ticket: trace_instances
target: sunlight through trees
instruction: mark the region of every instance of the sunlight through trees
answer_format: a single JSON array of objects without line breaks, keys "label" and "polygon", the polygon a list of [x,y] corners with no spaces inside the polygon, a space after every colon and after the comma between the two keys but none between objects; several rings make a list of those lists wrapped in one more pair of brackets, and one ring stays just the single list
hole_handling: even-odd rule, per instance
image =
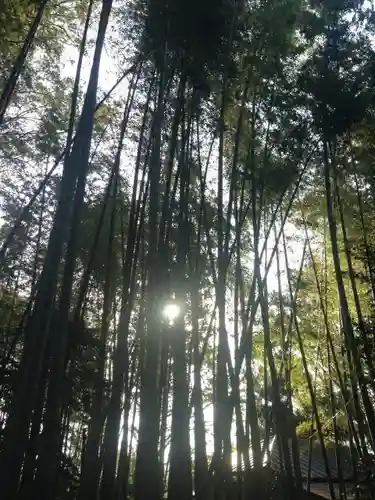
[{"label": "sunlight through trees", "polygon": [[375,498],[375,174],[375,46],[375,5],[371,0],[8,0],[0,5],[0,494],[2,500],[148,500],[317,499],[362,500]]}]

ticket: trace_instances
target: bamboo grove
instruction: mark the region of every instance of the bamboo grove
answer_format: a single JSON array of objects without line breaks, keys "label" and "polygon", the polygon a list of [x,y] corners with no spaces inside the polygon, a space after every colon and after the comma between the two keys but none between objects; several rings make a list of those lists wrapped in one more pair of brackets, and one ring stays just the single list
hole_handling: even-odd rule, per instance
[{"label": "bamboo grove", "polygon": [[[0,189],[1,193],[0,302],[0,497],[5,500],[37,498],[41,500],[155,500],[303,498],[311,488],[311,475],[303,476],[299,447],[306,443],[311,468],[314,449],[320,449],[329,499],[374,498],[375,408],[374,304],[375,296],[375,56],[374,47],[375,13],[373,3],[356,0],[9,0],[0,6]],[[345,479],[344,455],[349,459],[351,479]],[[277,471],[271,459],[276,450],[279,458]],[[67,73],[68,59],[73,58],[73,71]],[[334,452],[335,474],[329,456]]]}]

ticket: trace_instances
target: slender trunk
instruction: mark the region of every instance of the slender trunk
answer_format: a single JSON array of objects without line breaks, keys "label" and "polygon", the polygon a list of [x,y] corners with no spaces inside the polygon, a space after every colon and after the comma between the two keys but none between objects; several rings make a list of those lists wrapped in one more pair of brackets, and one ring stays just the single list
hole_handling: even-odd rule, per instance
[{"label": "slender trunk", "polygon": [[336,221],[334,213],[330,177],[331,167],[328,150],[328,144],[324,142],[325,187],[326,191],[327,212],[331,241],[332,253],[340,303],[340,309],[347,352],[349,366],[352,371],[351,381],[353,394],[357,391],[357,384],[358,382],[371,434],[372,445],[374,448],[375,434],[375,416],[373,407],[369,396],[360,361],[357,347],[354,335],[352,321],[350,315],[341,268],[340,261]]},{"label": "slender trunk", "polygon": [[33,415],[29,440],[22,472],[22,479],[19,494],[20,500],[29,498],[33,480],[36,469],[38,450],[40,443],[40,435],[41,425],[47,382],[48,364],[49,366],[48,360],[44,360],[43,372],[41,378],[41,383],[38,389],[38,394],[35,409]]},{"label": "slender trunk", "polygon": [[[132,358],[132,365],[131,374],[129,382],[125,387],[124,405],[123,434],[121,444],[118,468],[116,479],[116,499],[126,498],[127,496],[129,469],[129,431],[131,431],[131,421],[129,421],[131,414],[130,415],[132,399],[136,406],[136,401],[138,381],[138,377],[137,348],[134,347]],[[132,398],[132,393],[135,387],[135,391],[134,398]]]},{"label": "slender trunk", "polygon": [[160,374],[160,389],[159,412],[161,416],[160,433],[159,458],[160,462],[160,491],[163,491],[165,475],[165,458],[167,438],[169,409],[169,402],[171,383],[171,359],[169,355],[170,351],[170,338],[163,338],[161,349]]},{"label": "slender trunk", "polygon": [[[289,438],[291,439],[293,464],[295,476],[295,481],[297,489],[301,492],[302,488],[302,479],[300,463],[300,455],[293,410],[292,399],[292,394],[290,388],[290,384],[286,383],[286,389],[288,393],[287,414],[290,415],[291,423],[290,421]],[[280,305],[281,332],[282,338],[280,343],[283,353],[287,353],[285,342],[287,334],[285,328],[284,305],[281,283],[281,275],[279,249],[277,248],[276,256],[277,260],[278,290]],[[288,274],[289,272],[286,241],[284,230],[283,232],[283,247],[285,258],[285,267]],[[290,290],[290,297],[292,305],[292,315],[294,320],[294,311],[296,311],[296,303],[297,289],[293,295],[291,287]],[[305,259],[306,248],[306,244],[305,244],[301,261],[297,285],[299,284]],[[288,382],[288,373],[285,378]],[[276,224],[275,226],[275,237],[276,235]],[[288,367],[288,363],[286,363],[286,367]]]},{"label": "slender trunk", "polygon": [[[283,460],[282,462],[290,485],[293,483],[291,462],[290,458],[288,442],[283,430],[283,420],[281,407],[280,390],[280,382],[277,374],[270,336],[270,330],[268,306],[267,291],[267,282],[263,282],[261,275],[261,261],[259,251],[259,240],[261,235],[258,210],[260,211],[258,196],[258,191],[257,180],[255,174],[255,153],[253,145],[250,154],[251,186],[252,220],[253,229],[254,263],[254,276],[257,282],[259,298],[264,334],[264,369],[267,370],[267,361],[270,370],[270,374],[274,416],[277,432],[278,442]],[[276,253],[278,240],[275,243],[274,253]],[[265,378],[264,387],[267,388],[266,377]],[[254,135],[255,126],[253,122],[253,133]],[[266,407],[267,409],[267,398],[265,395]]]},{"label": "slender trunk", "polygon": [[375,388],[375,368],[373,364],[371,348],[367,336],[367,330],[362,312],[360,300],[358,292],[354,269],[351,254],[350,247],[347,234],[343,208],[338,183],[337,174],[334,168],[336,198],[338,206],[345,254],[348,267],[349,275],[358,321],[358,325],[361,333],[361,340],[363,343],[365,356],[368,368],[370,373],[372,390]]},{"label": "slender trunk", "polygon": [[[308,387],[315,420],[317,427],[318,434],[324,463],[325,471],[328,481],[329,489],[332,500],[336,499],[333,485],[331,472],[329,464],[327,452],[322,431],[322,426],[318,410],[315,393],[309,370],[308,363],[306,358],[304,345],[298,320],[298,315],[295,303],[293,300],[293,292],[292,288],[289,264],[287,254],[285,251],[285,263],[287,271],[288,285],[292,308],[294,323],[299,349],[301,356],[306,379]],[[303,255],[304,260],[305,255]]]},{"label": "slender trunk", "polygon": [[198,309],[199,305],[199,286],[192,291],[191,298],[192,307],[193,347],[194,371],[194,390],[193,394],[194,398],[194,440],[195,444],[194,463],[194,487],[196,500],[204,500],[208,499],[208,467],[206,447],[206,437],[204,416],[203,409],[202,380],[201,382],[201,363],[200,359],[199,338]]},{"label": "slender trunk", "polygon": [[224,78],[222,93],[222,100],[220,113],[219,132],[218,182],[217,195],[218,200],[217,207],[217,265],[218,273],[216,289],[216,298],[218,309],[218,336],[217,359],[216,386],[215,418],[214,423],[214,455],[216,468],[215,481],[215,498],[220,499],[225,495],[224,484],[231,458],[228,386],[227,363],[227,357],[228,353],[227,344],[225,295],[226,277],[226,268],[224,240],[225,229],[224,216],[224,117],[226,102],[226,78]]},{"label": "slender trunk", "polygon": [[[135,476],[135,500],[158,500],[160,495],[159,476],[158,444],[159,428],[158,395],[158,367],[160,343],[159,304],[157,299],[159,291],[161,272],[159,265],[160,260],[157,248],[157,241],[160,205],[159,200],[161,160],[161,136],[164,118],[165,74],[164,76],[163,62],[159,80],[159,87],[153,126],[153,143],[149,169],[150,191],[149,216],[149,243],[147,259],[148,283],[147,299],[148,303],[147,320],[147,331],[145,341],[145,364],[141,371],[140,412],[139,434]],[[164,61],[164,50],[161,56]]]},{"label": "slender trunk", "polygon": [[[187,338],[183,311],[173,327],[171,343],[171,351],[173,359],[173,391],[170,460],[170,466],[168,488],[168,500],[177,500],[181,498],[185,500],[191,500],[192,494],[191,459],[190,453],[189,430],[189,390],[187,374],[186,343]],[[176,299],[183,310],[186,302],[186,288],[185,269],[189,245],[188,208],[189,176],[186,160],[185,144],[181,152],[181,169],[179,203],[180,207],[177,256],[178,268],[176,275]],[[184,124],[182,120],[182,136],[184,137]]]},{"label": "slender trunk", "polygon": [[[362,447],[364,450],[364,441],[363,422],[358,404],[358,400],[356,392],[352,397],[347,388],[347,384],[343,377],[333,342],[332,335],[330,330],[327,309],[324,303],[321,287],[319,280],[317,268],[308,233],[305,219],[303,215],[303,220],[306,239],[308,245],[310,258],[312,262],[314,276],[319,298],[320,309],[323,315],[324,324],[333,359],[336,372],[338,379],[341,392],[343,399],[344,407],[348,420],[349,426],[353,432],[353,436],[357,436],[355,430],[353,418],[355,417],[358,423],[360,438],[360,440],[356,439],[357,450],[362,454]],[[341,347],[344,351],[344,346]]]},{"label": "slender trunk", "polygon": [[[134,219],[134,215],[135,201],[133,196],[132,211],[130,215],[130,223],[128,236],[126,257],[124,263],[122,288],[123,292],[120,317],[118,328],[118,340],[114,355],[112,390],[108,410],[107,423],[104,436],[103,447],[103,471],[100,494],[103,499],[111,499],[115,497],[115,484],[118,449],[118,443],[122,410],[121,407],[121,401],[128,371],[128,334],[129,324],[132,302],[130,298],[134,296],[134,291],[131,286],[131,274],[133,255],[135,245],[137,228]],[[125,133],[137,83],[136,80],[133,84],[133,88],[130,92],[131,97],[128,105],[125,110],[115,162],[116,177],[119,173],[121,155]],[[136,167],[135,182],[138,176],[138,166]]]},{"label": "slender trunk", "polygon": [[345,484],[343,481],[342,467],[342,463],[340,455],[340,439],[339,432],[336,415],[337,411],[335,402],[335,398],[332,380],[331,366],[330,351],[329,343],[327,341],[327,354],[328,376],[328,392],[330,396],[331,410],[331,415],[334,437],[335,441],[336,455],[336,462],[338,475],[339,487],[339,491],[340,499],[346,500]]},{"label": "slender trunk", "polygon": [[84,500],[88,498],[95,498],[99,481],[100,471],[100,445],[102,432],[105,418],[104,411],[104,401],[105,395],[104,390],[106,354],[106,349],[109,332],[110,321],[113,293],[113,274],[112,270],[113,256],[113,244],[118,178],[118,171],[113,180],[111,213],[109,237],[107,249],[106,270],[106,275],[104,287],[104,297],[101,330],[100,343],[99,362],[95,392],[93,399],[91,411],[91,415],[87,440],[86,452],[84,460],[84,466],[81,475],[81,480],[78,498]]},{"label": "slender trunk", "polygon": [[[20,365],[18,379],[4,435],[2,452],[0,458],[0,476],[5,497],[12,498],[18,489],[21,466],[26,444],[31,413],[33,409],[47,340],[49,333],[50,321],[56,293],[59,265],[70,222],[73,195],[78,173],[87,166],[95,108],[100,59],[111,6],[111,2],[105,1],[103,6],[94,58],[87,92],[77,132],[77,138],[64,170],[61,189],[61,193],[49,242],[48,248],[32,315],[25,331],[26,342],[24,351]],[[50,406],[54,424],[59,421],[59,402],[60,391],[50,391],[56,402]],[[57,385],[60,385],[62,371],[60,362],[54,371]],[[60,437],[53,433],[54,444]],[[46,497],[52,493],[47,489],[45,491]],[[65,335],[62,336],[61,342],[65,343]],[[29,395],[26,402],[24,398],[25,393]],[[56,463],[56,459],[52,458],[52,463]],[[18,446],[13,446],[16,441]]]},{"label": "slender trunk", "polygon": [[372,263],[372,259],[370,253],[370,248],[368,238],[368,230],[365,223],[363,201],[359,186],[356,161],[354,154],[352,144],[350,139],[351,159],[352,165],[354,170],[354,174],[358,204],[363,238],[364,248],[365,246],[366,265],[371,286],[372,294],[374,302],[375,300],[375,280],[374,271]]},{"label": "slender trunk", "polygon": [[[198,223],[196,251],[192,253],[191,258],[192,265],[191,292],[190,296],[191,304],[191,313],[192,333],[193,353],[194,385],[192,393],[192,405],[194,405],[194,441],[195,445],[194,456],[194,490],[196,500],[205,500],[210,498],[210,493],[208,479],[208,466],[206,446],[206,439],[205,424],[203,408],[203,400],[201,374],[202,363],[199,343],[200,339],[199,332],[199,323],[198,319],[199,315],[200,298],[201,248],[203,212],[203,199],[197,209],[196,219]],[[199,137],[199,119],[197,122],[197,133],[198,155],[200,162]]]},{"label": "slender trunk", "polygon": [[79,87],[81,76],[82,67],[85,51],[88,31],[90,23],[94,0],[90,0],[87,11],[82,37],[80,43],[79,53],[75,77],[72,93],[71,103],[66,143],[65,154],[65,160],[70,155],[73,142],[74,130],[76,118],[77,106],[79,94]]},{"label": "slender trunk", "polygon": [[[43,498],[48,500],[54,497],[60,458],[59,450],[61,435],[61,411],[64,375],[67,346],[68,324],[76,259],[79,227],[84,198],[85,186],[89,163],[89,156],[94,117],[100,60],[111,9],[111,1],[105,1],[103,5],[99,25],[94,57],[93,67],[87,93],[90,97],[85,116],[85,108],[82,113],[82,117],[78,126],[77,136],[80,136],[79,132],[85,131],[85,140],[79,144],[79,151],[75,143],[70,154],[66,158],[66,164],[67,168],[78,170],[77,183],[71,217],[70,228],[59,307],[59,326],[53,351],[49,385],[47,395],[47,401],[43,424],[43,439],[45,444],[39,457],[36,478],[36,491],[43,491]],[[72,131],[74,120],[74,114],[72,111],[70,128]],[[75,108],[76,102],[73,95],[73,104]]]},{"label": "slender trunk", "polygon": [[[43,228],[43,219],[45,211],[46,199],[46,186],[44,186],[41,197],[40,214],[39,213],[38,230],[36,243],[35,250],[35,254],[32,275],[31,285],[30,287],[33,294],[38,277],[40,264],[40,257],[41,243]],[[45,176],[48,170],[49,157],[48,156],[46,163]]]}]

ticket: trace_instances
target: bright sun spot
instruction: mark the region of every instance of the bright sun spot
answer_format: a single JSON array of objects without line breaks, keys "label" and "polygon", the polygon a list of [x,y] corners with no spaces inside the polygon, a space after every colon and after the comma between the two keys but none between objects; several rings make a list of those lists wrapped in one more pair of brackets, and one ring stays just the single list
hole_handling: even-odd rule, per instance
[{"label": "bright sun spot", "polygon": [[176,320],[180,313],[180,306],[177,306],[179,305],[172,303],[168,303],[164,308],[163,313],[166,318],[169,322],[169,323],[173,323]]}]

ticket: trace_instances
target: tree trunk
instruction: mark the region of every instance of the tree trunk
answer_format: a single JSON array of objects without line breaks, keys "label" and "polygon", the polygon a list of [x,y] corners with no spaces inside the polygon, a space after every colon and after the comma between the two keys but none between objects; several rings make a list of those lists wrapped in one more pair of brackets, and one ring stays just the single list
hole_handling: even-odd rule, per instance
[{"label": "tree trunk", "polygon": [[[159,188],[161,163],[161,135],[164,118],[164,100],[165,88],[163,62],[159,80],[159,86],[153,126],[153,143],[149,169],[150,193],[149,216],[149,243],[147,259],[148,282],[147,305],[147,329],[145,341],[145,365],[141,369],[140,410],[139,436],[138,443],[135,476],[135,500],[158,500],[160,496],[158,448],[159,424],[158,399],[158,369],[160,342],[160,326],[159,321],[160,313],[158,300],[161,272],[159,265],[160,259],[157,248],[157,240],[160,204]],[[160,56],[164,61],[164,51]]]}]

